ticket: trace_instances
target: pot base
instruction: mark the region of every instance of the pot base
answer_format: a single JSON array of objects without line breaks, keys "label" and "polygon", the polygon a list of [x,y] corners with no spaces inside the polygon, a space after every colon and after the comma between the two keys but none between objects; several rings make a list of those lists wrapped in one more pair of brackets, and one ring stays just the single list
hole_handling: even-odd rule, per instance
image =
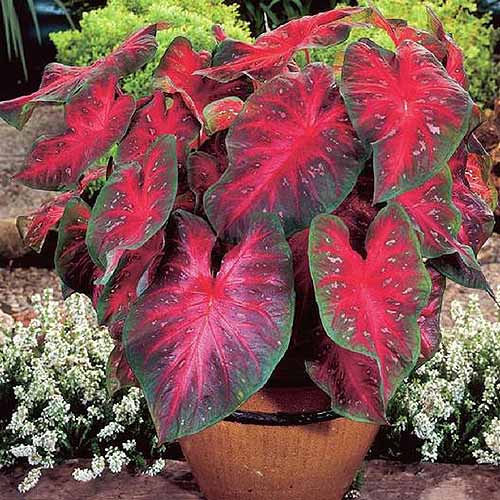
[{"label": "pot base", "polygon": [[[195,435],[186,437],[180,440],[183,451],[203,492],[209,500],[334,500],[341,500],[378,431],[379,425],[356,422],[340,417],[330,421],[296,426],[274,426],[242,424],[223,421]],[[326,410],[329,406],[329,398],[317,388],[310,387],[297,389],[262,389],[242,406],[241,410],[275,413],[279,412],[296,413]]]}]

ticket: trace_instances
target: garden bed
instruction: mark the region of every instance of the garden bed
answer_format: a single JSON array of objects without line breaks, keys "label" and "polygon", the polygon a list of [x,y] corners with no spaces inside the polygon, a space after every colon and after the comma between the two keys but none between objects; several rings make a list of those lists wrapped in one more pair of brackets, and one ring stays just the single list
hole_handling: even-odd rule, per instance
[{"label": "garden bed", "polygon": [[[25,472],[19,468],[8,474],[0,474],[1,500],[15,500],[23,498],[30,500],[57,500],[76,499],[99,500],[148,500],[154,498],[161,500],[195,500],[203,498],[187,464],[179,461],[169,461],[165,469],[160,475],[152,477],[127,473],[116,475],[105,473],[101,478],[87,483],[74,481],[70,476],[76,466],[88,466],[87,461],[71,461],[46,472],[36,487],[25,495],[18,494],[16,487]],[[364,462],[364,482],[358,500],[500,500],[500,469],[491,467],[466,465],[460,466],[445,464],[403,464],[378,460]]]}]

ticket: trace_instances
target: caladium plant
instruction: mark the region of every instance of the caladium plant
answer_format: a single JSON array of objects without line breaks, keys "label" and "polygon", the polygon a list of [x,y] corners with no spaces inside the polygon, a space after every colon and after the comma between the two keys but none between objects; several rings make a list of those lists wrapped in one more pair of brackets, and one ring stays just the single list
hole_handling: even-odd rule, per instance
[{"label": "caladium plant", "polygon": [[[63,104],[67,128],[61,135],[37,139],[17,180],[35,188],[58,191],[56,197],[27,218],[26,243],[39,249],[50,229],[59,231],[55,263],[66,293],[80,292],[91,296],[100,322],[108,326],[116,345],[108,365],[110,391],[135,383],[142,387],[162,443],[197,432],[225,418],[272,379],[277,365],[292,354],[304,373],[331,397],[332,407],[337,413],[359,421],[385,423],[388,405],[399,384],[418,365],[429,359],[440,345],[439,318],[446,279],[491,292],[476,255],[492,232],[496,195],[489,182],[490,161],[473,132],[479,123],[478,110],[468,93],[461,52],[434,13],[429,12],[429,30],[417,30],[400,20],[387,20],[374,8],[346,8],[292,21],[248,43],[229,39],[219,25],[214,30],[218,45],[213,53],[195,51],[188,39],[175,38],[156,70],[151,95],[137,101],[121,92],[120,80],[146,63],[154,55],[156,30],[169,25],[151,25],[136,33],[113,53],[86,68],[48,66],[39,92],[0,104],[0,116],[21,128],[37,105]],[[390,51],[365,38],[347,46],[341,67],[315,63],[300,66],[299,52],[333,45],[346,41],[352,29],[369,25],[386,31],[395,45]],[[94,179],[102,179],[100,192],[91,194],[87,188]],[[108,167],[99,166],[107,157]]]}]

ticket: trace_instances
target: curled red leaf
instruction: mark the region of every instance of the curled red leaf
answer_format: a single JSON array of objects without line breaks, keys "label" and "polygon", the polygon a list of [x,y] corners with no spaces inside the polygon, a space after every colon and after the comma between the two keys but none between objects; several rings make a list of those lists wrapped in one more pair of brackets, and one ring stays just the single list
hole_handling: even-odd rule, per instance
[{"label": "curled red leaf", "polygon": [[71,291],[83,293],[95,300],[98,295],[99,291],[94,282],[102,273],[101,269],[92,261],[85,243],[85,238],[91,211],[89,206],[81,199],[74,197],[67,203],[60,223],[57,246],[54,259],[56,272],[62,281]]},{"label": "curled red leaf", "polygon": [[129,365],[124,352],[122,344],[118,341],[110,355],[107,363],[106,372],[106,384],[108,393],[110,397],[122,389],[131,386],[137,386],[138,383]]},{"label": "curled red leaf", "polygon": [[209,103],[203,110],[203,116],[208,134],[212,134],[229,128],[243,108],[244,102],[237,97],[228,97]]},{"label": "curled red leaf", "polygon": [[446,278],[430,266],[426,265],[427,269],[431,278],[432,288],[428,303],[422,310],[418,319],[418,323],[421,335],[421,346],[419,362],[420,364],[430,359],[438,349],[441,339],[440,320],[440,316],[444,293],[446,286]]},{"label": "curled red leaf", "polygon": [[99,321],[103,324],[109,325],[117,321],[121,321],[122,325],[131,305],[144,290],[148,288],[151,283],[164,248],[165,238],[163,231],[159,231],[138,249],[126,250],[121,257],[114,271],[100,293],[96,309]]},{"label": "curled red leaf", "polygon": [[464,68],[464,55],[462,51],[453,40],[451,36],[447,34],[441,21],[431,8],[427,6],[428,22],[429,26],[436,36],[446,47],[447,52],[445,66],[447,71],[453,79],[459,83],[463,88],[467,89],[469,85],[468,78]]},{"label": "curled red leaf", "polygon": [[166,224],[176,198],[177,182],[176,141],[174,136],[166,135],[158,139],[151,147],[141,164],[134,162],[115,170],[100,192],[93,208],[86,239],[89,250],[95,262],[100,264],[106,271],[102,279],[103,284],[108,280],[126,250],[134,250],[141,247]]},{"label": "curled red leaf", "polygon": [[376,26],[383,29],[391,39],[396,47],[406,40],[411,40],[420,44],[435,55],[439,61],[443,61],[447,54],[446,46],[436,35],[423,30],[414,28],[408,25],[406,21],[397,19],[386,19],[378,9],[372,6],[371,22]]},{"label": "curled red leaf", "polygon": [[30,117],[35,107],[40,104],[55,103],[64,103],[86,83],[104,75],[118,79],[136,71],[152,58],[157,48],[156,35],[157,29],[162,29],[158,24],[152,24],[136,32],[108,56],[100,59],[90,66],[82,67],[67,66],[57,63],[49,64],[45,69],[39,90],[29,95],[6,101],[0,102],[0,117],[16,128],[21,129]]},{"label": "curled red leaf", "polygon": [[331,397],[331,406],[338,414],[347,416],[356,420],[377,422],[383,424],[387,423],[383,409],[385,405],[379,381],[379,370],[376,360],[364,354],[343,348],[328,337],[322,328],[318,328],[313,335],[313,355],[310,360],[306,361],[306,370],[313,381]]},{"label": "curled red leaf", "polygon": [[156,86],[168,93],[180,93],[186,105],[203,125],[203,110],[209,103],[226,97],[233,96],[245,99],[250,92],[248,83],[243,79],[238,80],[225,84],[220,84],[197,74],[197,71],[209,66],[211,55],[206,53],[194,51],[190,41],[183,37],[178,37],[173,40],[163,56],[155,73]]},{"label": "curled red leaf", "polygon": [[195,151],[189,156],[188,165],[188,181],[190,188],[196,196],[196,204],[198,209],[202,207],[203,196],[207,189],[218,181],[223,172],[217,158],[203,151]]},{"label": "curled red leaf", "polygon": [[288,66],[296,52],[310,48],[325,47],[343,42],[349,35],[352,25],[358,25],[364,21],[369,10],[363,8],[355,7],[334,10],[293,20],[270,32],[260,35],[253,44],[230,39],[226,39],[220,43],[215,54],[212,67],[198,69],[197,74],[209,77],[221,82],[228,82],[247,74],[260,81],[265,81],[283,72]]},{"label": "curled red leaf", "polygon": [[151,99],[136,111],[132,119],[129,131],[119,146],[116,161],[122,164],[134,161],[142,161],[150,147],[160,136],[167,134],[175,134],[177,159],[179,166],[179,175],[182,186],[185,181],[185,161],[192,144],[199,137],[200,127],[196,119],[185,105],[178,94],[171,97],[165,96],[161,90],[156,90],[153,94]]}]

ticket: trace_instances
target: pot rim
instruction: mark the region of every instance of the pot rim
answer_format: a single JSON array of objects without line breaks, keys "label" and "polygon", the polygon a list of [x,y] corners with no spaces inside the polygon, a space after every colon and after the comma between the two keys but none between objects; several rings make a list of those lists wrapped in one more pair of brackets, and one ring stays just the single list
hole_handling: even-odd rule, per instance
[{"label": "pot rim", "polygon": [[274,413],[243,411],[235,411],[224,419],[225,421],[243,424],[274,426],[297,426],[317,423],[334,420],[342,417],[333,410],[326,410],[324,411],[293,413],[280,412]]}]

